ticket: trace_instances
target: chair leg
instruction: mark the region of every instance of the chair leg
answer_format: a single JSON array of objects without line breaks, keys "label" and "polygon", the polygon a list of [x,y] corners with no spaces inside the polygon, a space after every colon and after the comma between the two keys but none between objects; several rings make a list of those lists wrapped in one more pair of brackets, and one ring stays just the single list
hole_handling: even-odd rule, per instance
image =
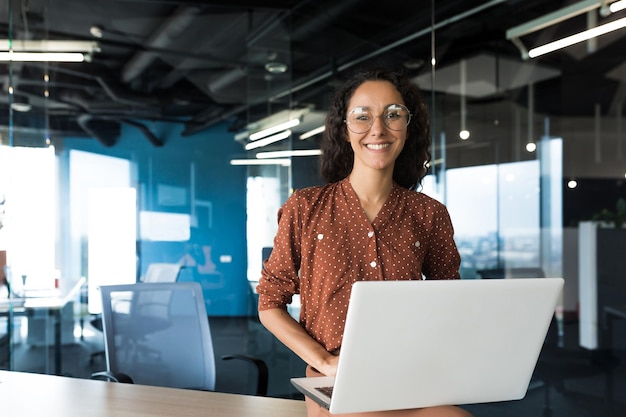
[{"label": "chair leg", "polygon": [[547,383],[546,384],[544,388],[544,404],[542,413],[542,417],[552,417],[553,413],[552,406],[551,408],[551,403],[550,394],[551,384]]}]

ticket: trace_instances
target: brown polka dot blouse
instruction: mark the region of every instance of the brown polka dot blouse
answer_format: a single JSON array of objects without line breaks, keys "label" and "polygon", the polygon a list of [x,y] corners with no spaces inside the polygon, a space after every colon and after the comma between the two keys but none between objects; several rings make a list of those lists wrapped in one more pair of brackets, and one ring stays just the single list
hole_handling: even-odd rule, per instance
[{"label": "brown polka dot blouse", "polygon": [[422,274],[427,279],[459,279],[460,256],[453,238],[453,229],[448,212],[443,204],[421,193],[409,190],[395,184],[390,195],[373,222],[369,222],[348,179],[340,182],[298,190],[292,194],[278,212],[278,229],[270,257],[265,261],[257,291],[259,295],[259,310],[283,308],[290,303],[293,294],[301,294],[300,323],[309,334],[331,352],[340,349],[352,283],[361,280],[409,280],[422,279]]}]

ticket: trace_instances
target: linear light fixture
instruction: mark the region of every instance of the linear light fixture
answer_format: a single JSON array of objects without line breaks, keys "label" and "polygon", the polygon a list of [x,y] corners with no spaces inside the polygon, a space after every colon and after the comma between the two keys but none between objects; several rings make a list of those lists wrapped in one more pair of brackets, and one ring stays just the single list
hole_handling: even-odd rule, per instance
[{"label": "linear light fixture", "polygon": [[314,156],[321,155],[321,149],[310,149],[308,150],[290,150],[278,151],[260,152],[256,154],[256,158],[260,159],[277,158],[295,157],[310,156]]},{"label": "linear light fixture", "polygon": [[268,136],[278,132],[284,131],[285,129],[289,129],[296,126],[300,124],[300,118],[294,118],[296,119],[291,119],[287,121],[267,128],[249,135],[249,140],[254,141]]},{"label": "linear light fixture", "polygon": [[626,9],[626,0],[620,0],[610,4],[609,8],[610,12],[614,13],[620,11],[624,9]]},{"label": "linear light fixture", "polygon": [[0,39],[0,60],[6,62],[82,62],[94,53],[100,51],[99,43],[92,41],[54,40],[18,40]]},{"label": "linear light fixture", "polygon": [[291,159],[287,158],[280,159],[233,159],[230,161],[230,165],[242,166],[243,165],[272,165],[291,166]]},{"label": "linear light fixture", "polygon": [[325,131],[325,126],[323,125],[316,128],[310,130],[300,135],[299,138],[300,140],[304,140],[314,136],[321,133]]},{"label": "linear light fixture", "polygon": [[621,0],[613,3],[607,8],[608,0],[582,0],[540,17],[511,28],[506,31],[506,38],[511,41],[520,51],[523,59],[533,58],[549,52],[587,40],[618,29],[624,26],[617,23],[619,20],[571,36],[533,49],[531,54],[524,45],[520,38],[521,37],[546,28],[585,13],[588,13],[596,9],[600,9],[601,16],[607,16],[610,11],[626,7],[626,0]]},{"label": "linear light fixture", "polygon": [[274,143],[287,138],[291,136],[292,131],[288,129],[277,134],[270,136],[265,137],[254,142],[250,142],[243,147],[247,150],[250,150],[269,145],[269,144]]},{"label": "linear light fixture", "polygon": [[596,27],[549,43],[529,50],[528,55],[530,58],[534,58],[538,56],[582,42],[608,33],[626,27],[626,17]]},{"label": "linear light fixture", "polygon": [[89,54],[99,52],[100,48],[98,43],[94,41],[51,40],[16,40],[0,39],[0,50],[5,51],[12,50],[18,52],[80,52]]},{"label": "linear light fixture", "polygon": [[506,38],[510,40],[516,38],[541,30],[566,20],[593,10],[598,8],[602,5],[602,0],[584,0],[559,9],[553,12],[514,27],[506,31]]},{"label": "linear light fixture", "polygon": [[85,57],[83,53],[77,52],[19,52],[10,51],[6,52],[0,52],[0,61],[5,62],[81,62],[85,61]]}]

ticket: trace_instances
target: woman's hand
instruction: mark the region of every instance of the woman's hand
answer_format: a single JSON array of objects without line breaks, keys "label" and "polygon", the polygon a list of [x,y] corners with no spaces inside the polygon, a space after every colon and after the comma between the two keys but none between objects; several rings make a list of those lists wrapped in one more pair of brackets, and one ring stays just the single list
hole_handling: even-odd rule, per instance
[{"label": "woman's hand", "polygon": [[272,309],[259,311],[259,318],[262,324],[284,344],[303,360],[303,361],[327,376],[334,376],[336,373],[339,356],[329,352],[320,344],[308,334],[298,322],[289,315],[287,311],[283,309],[276,308]]},{"label": "woman's hand", "polygon": [[339,357],[340,356],[336,355],[330,354],[322,363],[319,368],[315,368],[317,371],[326,376],[335,376],[336,374]]}]

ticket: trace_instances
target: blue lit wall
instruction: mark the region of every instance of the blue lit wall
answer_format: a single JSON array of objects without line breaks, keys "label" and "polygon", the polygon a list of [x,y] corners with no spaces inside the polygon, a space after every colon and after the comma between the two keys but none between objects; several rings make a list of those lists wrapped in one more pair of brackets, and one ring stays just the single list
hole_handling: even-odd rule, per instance
[{"label": "blue lit wall", "polygon": [[[146,126],[165,143],[163,147],[156,147],[149,142],[142,132],[132,125],[123,125],[119,139],[115,145],[107,147],[91,137],[65,138],[57,150],[61,156],[73,149],[132,160],[136,169],[136,179],[139,210],[191,214],[190,184],[192,180],[191,165],[195,166],[195,199],[204,203],[202,207],[196,206],[199,216],[199,227],[193,237],[194,242],[138,242],[138,276],[142,275],[151,262],[178,262],[190,249],[190,243],[198,243],[200,247],[204,246],[211,259],[206,262],[213,270],[190,267],[183,269],[181,280],[197,280],[203,284],[208,314],[229,316],[246,315],[251,311],[251,296],[246,274],[246,167],[229,165],[229,160],[243,150],[223,123],[187,138],[182,136],[182,125],[167,123],[153,123]],[[163,199],[162,187],[185,190],[184,203],[171,204]]]}]

